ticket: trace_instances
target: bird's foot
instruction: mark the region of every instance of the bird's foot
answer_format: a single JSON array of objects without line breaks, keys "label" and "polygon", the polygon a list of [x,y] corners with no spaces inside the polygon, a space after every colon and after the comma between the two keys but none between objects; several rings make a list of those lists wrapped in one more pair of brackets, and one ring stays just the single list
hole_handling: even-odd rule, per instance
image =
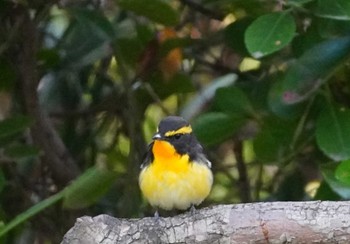
[{"label": "bird's foot", "polygon": [[196,209],[193,203],[190,208],[190,212],[193,217],[196,213]]}]

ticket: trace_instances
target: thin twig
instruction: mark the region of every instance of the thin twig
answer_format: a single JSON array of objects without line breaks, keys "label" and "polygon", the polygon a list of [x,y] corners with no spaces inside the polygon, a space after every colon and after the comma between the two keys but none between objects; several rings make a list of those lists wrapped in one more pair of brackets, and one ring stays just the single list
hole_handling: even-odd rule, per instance
[{"label": "thin twig", "polygon": [[260,193],[262,186],[263,182],[262,178],[263,176],[263,172],[264,166],[263,168],[263,163],[259,162],[258,173],[257,178],[255,184],[255,192],[254,201],[260,201]]},{"label": "thin twig", "polygon": [[18,18],[12,27],[9,34],[7,35],[7,39],[4,43],[0,45],[0,56],[13,44],[15,39],[17,36],[21,26],[23,22],[23,18]]},{"label": "thin twig", "polygon": [[189,0],[180,0],[181,3],[188,6],[189,7],[194,10],[210,18],[221,21],[225,18],[225,15],[221,13],[215,12],[214,11],[209,9],[202,6],[202,4],[194,2],[195,1]]},{"label": "thin twig", "polygon": [[240,78],[248,81],[252,81],[253,82],[258,80],[257,78],[247,72],[241,72],[240,70],[227,67],[223,65],[218,62],[214,63],[207,61],[198,57],[195,57],[195,61],[199,64],[206,66],[214,70],[214,71],[222,73],[222,74],[233,73],[237,74]]},{"label": "thin twig", "polygon": [[156,103],[166,115],[170,115],[170,113],[167,109],[163,104],[161,100],[152,87],[147,83],[143,83],[145,88],[149,94]]},{"label": "thin twig", "polygon": [[303,114],[302,115],[299,121],[296,129],[294,133],[292,141],[290,147],[292,149],[294,149],[297,142],[300,136],[301,136],[304,129],[305,128],[306,120],[309,114],[314,101],[315,96],[313,96],[308,103]]},{"label": "thin twig", "polygon": [[251,191],[248,176],[246,165],[243,158],[243,142],[241,141],[236,141],[234,145],[233,150],[235,155],[238,173],[239,174],[238,185],[239,194],[242,202],[251,202]]}]

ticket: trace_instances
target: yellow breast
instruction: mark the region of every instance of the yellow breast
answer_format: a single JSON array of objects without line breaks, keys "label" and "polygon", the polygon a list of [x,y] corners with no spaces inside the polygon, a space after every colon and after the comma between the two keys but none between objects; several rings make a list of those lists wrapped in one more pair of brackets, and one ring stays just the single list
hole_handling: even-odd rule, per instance
[{"label": "yellow breast", "polygon": [[141,191],[152,206],[159,207],[166,210],[175,209],[187,209],[193,204],[198,205],[209,195],[213,180],[212,172],[206,165],[194,162],[189,164],[189,155],[180,156],[168,142],[162,141],[155,141],[153,148],[153,152],[155,156],[153,163],[152,163],[143,169],[140,174],[139,181]]}]

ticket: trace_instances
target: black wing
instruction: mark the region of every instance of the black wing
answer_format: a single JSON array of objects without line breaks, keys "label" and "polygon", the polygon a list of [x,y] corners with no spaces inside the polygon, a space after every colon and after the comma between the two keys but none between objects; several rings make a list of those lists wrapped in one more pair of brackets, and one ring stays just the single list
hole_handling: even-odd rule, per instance
[{"label": "black wing", "polygon": [[190,157],[191,161],[195,161],[199,163],[200,163],[207,165],[210,169],[211,167],[211,163],[207,158],[203,151],[203,149],[201,145],[199,143],[196,138],[191,142],[190,149]]},{"label": "black wing", "polygon": [[209,167],[207,168],[211,168],[212,164],[211,163],[207,158],[205,154],[201,153],[200,154],[199,153],[195,159],[196,162],[204,164],[207,166]]},{"label": "black wing", "polygon": [[153,153],[152,151],[153,143],[155,142],[153,142],[149,144],[148,147],[147,151],[144,155],[142,163],[140,166],[141,170],[142,169],[150,164],[154,159]]}]

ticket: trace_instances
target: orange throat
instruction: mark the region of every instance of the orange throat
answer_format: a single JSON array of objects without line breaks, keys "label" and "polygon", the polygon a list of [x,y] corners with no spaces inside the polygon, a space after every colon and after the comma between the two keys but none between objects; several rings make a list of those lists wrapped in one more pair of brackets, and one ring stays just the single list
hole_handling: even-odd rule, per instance
[{"label": "orange throat", "polygon": [[155,140],[154,143],[152,150],[154,157],[153,165],[155,169],[162,171],[166,171],[177,172],[177,173],[187,171],[190,164],[189,163],[189,156],[187,155],[181,155],[176,152],[176,150],[169,142],[161,140]]},{"label": "orange throat", "polygon": [[176,151],[175,149],[169,142],[160,140],[155,140],[154,143],[152,150],[154,157],[159,158],[170,158],[175,156],[179,156]]}]

